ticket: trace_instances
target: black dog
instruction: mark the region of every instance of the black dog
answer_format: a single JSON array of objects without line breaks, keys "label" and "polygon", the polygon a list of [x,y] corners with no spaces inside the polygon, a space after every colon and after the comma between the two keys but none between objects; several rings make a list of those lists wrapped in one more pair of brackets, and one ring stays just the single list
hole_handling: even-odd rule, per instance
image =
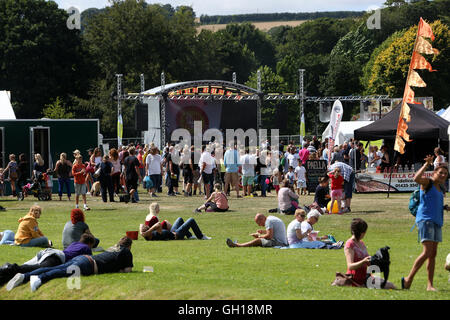
[{"label": "black dog", "polygon": [[386,246],[382,248],[381,248],[372,256],[371,257],[371,265],[375,265],[379,267],[381,272],[383,272],[384,276],[384,283],[380,287],[384,288],[388,278],[389,274],[390,259],[389,252],[390,247]]}]

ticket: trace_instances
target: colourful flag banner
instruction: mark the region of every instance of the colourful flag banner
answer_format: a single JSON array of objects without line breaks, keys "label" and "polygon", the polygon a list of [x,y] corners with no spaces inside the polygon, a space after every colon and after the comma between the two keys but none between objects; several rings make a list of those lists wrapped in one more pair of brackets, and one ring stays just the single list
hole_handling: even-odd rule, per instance
[{"label": "colourful flag banner", "polygon": [[121,114],[119,114],[118,119],[117,126],[118,142],[118,146],[119,148],[122,144],[123,130],[123,122]]},{"label": "colourful flag banner", "polygon": [[339,129],[343,114],[343,108],[342,104],[340,100],[336,100],[333,105],[331,112],[330,119],[330,135],[328,138],[328,164],[332,163],[331,162],[331,155],[333,151],[336,137]]}]

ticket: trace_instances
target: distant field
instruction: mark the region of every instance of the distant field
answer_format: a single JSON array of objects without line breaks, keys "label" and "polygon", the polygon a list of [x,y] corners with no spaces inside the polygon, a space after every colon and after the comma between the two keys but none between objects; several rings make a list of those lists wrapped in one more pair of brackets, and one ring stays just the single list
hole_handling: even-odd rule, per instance
[{"label": "distant field", "polygon": [[[271,28],[285,25],[294,27],[299,25],[309,20],[298,20],[296,21],[282,21],[260,22],[254,22],[252,23],[256,28],[261,30],[265,32],[269,31]],[[214,32],[225,28],[227,24],[213,24],[209,25],[201,25],[197,28],[198,32],[199,32],[204,29],[213,31]]]}]

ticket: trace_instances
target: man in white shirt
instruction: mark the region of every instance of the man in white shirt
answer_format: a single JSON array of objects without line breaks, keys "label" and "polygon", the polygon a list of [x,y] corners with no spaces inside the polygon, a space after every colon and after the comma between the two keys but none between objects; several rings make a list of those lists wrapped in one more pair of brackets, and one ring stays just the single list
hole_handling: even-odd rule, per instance
[{"label": "man in white shirt", "polygon": [[207,200],[210,196],[210,192],[211,193],[210,187],[214,182],[214,180],[213,169],[215,165],[215,161],[210,152],[210,151],[209,147],[203,145],[202,149],[202,153],[199,162],[199,166],[205,190]]},{"label": "man in white shirt", "polygon": [[288,164],[294,168],[295,168],[299,165],[298,164],[300,158],[297,152],[296,154],[294,148],[292,148],[291,151],[291,153],[287,156]]},{"label": "man in white shirt", "polygon": [[303,166],[301,162],[300,161],[297,167],[296,167],[294,171],[295,175],[295,179],[297,182],[297,193],[300,195],[306,194],[307,181],[306,174],[306,170],[304,166]]},{"label": "man in white shirt", "polygon": [[240,244],[241,243],[234,243],[231,239],[227,238],[226,242],[229,247],[256,247],[254,246],[271,247],[279,246],[283,247],[288,245],[288,242],[286,234],[286,230],[284,222],[280,219],[274,216],[269,216],[267,217],[259,212],[255,217],[255,223],[259,226],[263,226],[267,229],[263,230],[258,230],[255,233],[251,234],[255,239],[249,242]]}]

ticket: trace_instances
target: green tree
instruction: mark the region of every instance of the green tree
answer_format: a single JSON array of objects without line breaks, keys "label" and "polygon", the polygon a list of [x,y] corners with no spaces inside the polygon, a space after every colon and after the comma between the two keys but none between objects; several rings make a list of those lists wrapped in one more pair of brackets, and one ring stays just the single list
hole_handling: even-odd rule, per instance
[{"label": "green tree", "polygon": [[76,30],[68,30],[66,23],[69,16],[67,12],[58,8],[56,3],[42,0],[1,0],[0,7],[0,88],[11,90],[17,118],[36,118],[41,117],[43,107],[58,97],[63,100],[67,99],[70,94],[82,95],[85,88],[86,79],[90,74],[91,69],[87,63],[86,55],[81,46],[80,32]]},{"label": "green tree", "polygon": [[58,97],[51,103],[44,106],[46,107],[43,110],[43,114],[44,118],[55,119],[73,119],[74,117],[74,113],[67,110],[67,107],[62,103],[64,102]]}]

